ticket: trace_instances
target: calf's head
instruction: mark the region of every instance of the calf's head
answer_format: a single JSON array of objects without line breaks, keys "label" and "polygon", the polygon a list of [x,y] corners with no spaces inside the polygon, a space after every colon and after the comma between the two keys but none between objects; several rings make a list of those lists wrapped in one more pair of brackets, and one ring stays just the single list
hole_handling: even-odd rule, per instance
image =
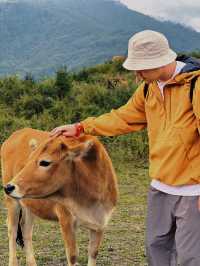
[{"label": "calf's head", "polygon": [[50,139],[46,142],[41,144],[38,148],[35,149],[29,158],[25,166],[4,188],[5,191],[9,196],[20,199],[23,198],[42,198],[50,195],[61,189],[64,186],[70,185],[73,180],[72,166],[74,161],[79,160],[87,156],[94,147],[94,143],[93,140],[86,140],[82,142],[72,139],[65,139],[62,137]]}]

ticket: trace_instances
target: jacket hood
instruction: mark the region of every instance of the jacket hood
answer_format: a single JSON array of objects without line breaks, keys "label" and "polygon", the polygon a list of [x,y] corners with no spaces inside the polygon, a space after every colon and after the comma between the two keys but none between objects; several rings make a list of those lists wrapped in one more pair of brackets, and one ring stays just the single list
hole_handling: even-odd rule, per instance
[{"label": "jacket hood", "polygon": [[178,56],[176,60],[178,61],[182,61],[183,62],[186,64],[183,68],[181,72],[182,73],[186,73],[195,71],[200,70],[200,60],[196,59],[195,58],[184,55],[180,55],[182,56]]},{"label": "jacket hood", "polygon": [[200,76],[200,60],[195,58],[184,55],[180,55],[182,56],[179,56],[175,59],[178,61],[184,62],[186,64],[178,75],[174,78],[175,82],[180,83],[189,82],[196,76]]}]

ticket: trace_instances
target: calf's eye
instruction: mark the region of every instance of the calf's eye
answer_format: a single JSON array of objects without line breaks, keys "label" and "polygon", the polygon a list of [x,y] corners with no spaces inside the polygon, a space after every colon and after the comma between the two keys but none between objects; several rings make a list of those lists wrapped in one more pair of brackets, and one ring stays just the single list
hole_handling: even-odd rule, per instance
[{"label": "calf's eye", "polygon": [[52,162],[48,161],[43,160],[39,162],[39,165],[43,167],[46,167],[50,165],[51,163]]}]

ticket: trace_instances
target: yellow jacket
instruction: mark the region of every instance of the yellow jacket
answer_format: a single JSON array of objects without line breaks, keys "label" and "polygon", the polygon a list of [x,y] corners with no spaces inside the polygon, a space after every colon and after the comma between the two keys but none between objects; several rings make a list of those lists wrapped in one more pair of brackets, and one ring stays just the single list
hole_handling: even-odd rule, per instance
[{"label": "yellow jacket", "polygon": [[[149,172],[151,177],[169,185],[175,185],[195,184],[200,183],[200,129],[200,102],[200,70],[179,74],[164,87],[164,100],[156,82],[152,82],[149,86],[147,97],[144,97],[144,83],[139,87],[131,98],[128,103],[118,109],[102,115],[98,117],[90,117],[81,122],[84,128],[84,131],[88,134],[108,136],[113,136],[141,130],[147,127],[149,142],[149,155],[150,167]],[[190,90],[190,81],[195,75],[199,76],[195,86],[192,104],[189,96]]]}]

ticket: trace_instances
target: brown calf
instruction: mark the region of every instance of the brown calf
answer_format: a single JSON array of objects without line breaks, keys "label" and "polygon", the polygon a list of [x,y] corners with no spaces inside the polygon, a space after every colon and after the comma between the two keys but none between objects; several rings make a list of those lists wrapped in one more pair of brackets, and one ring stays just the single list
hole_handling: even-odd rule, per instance
[{"label": "brown calf", "polygon": [[[33,254],[32,239],[33,220],[35,215],[41,218],[51,220],[57,220],[60,224],[65,246],[68,264],[69,266],[73,266],[77,265],[78,250],[76,245],[75,234],[76,224],[81,223],[90,230],[90,239],[88,251],[88,266],[95,266],[99,247],[102,240],[103,232],[113,211],[117,201],[117,183],[115,173],[113,169],[111,161],[103,146],[95,137],[89,136],[83,136],[78,139],[61,137],[54,138],[50,138],[48,132],[44,132],[27,128],[13,133],[3,144],[1,150],[2,174],[4,187],[6,194],[5,198],[8,211],[9,261],[9,266],[18,266],[16,254],[16,238],[25,247],[27,266],[36,266],[36,262]],[[21,217],[21,228],[19,225],[19,217]]]}]

